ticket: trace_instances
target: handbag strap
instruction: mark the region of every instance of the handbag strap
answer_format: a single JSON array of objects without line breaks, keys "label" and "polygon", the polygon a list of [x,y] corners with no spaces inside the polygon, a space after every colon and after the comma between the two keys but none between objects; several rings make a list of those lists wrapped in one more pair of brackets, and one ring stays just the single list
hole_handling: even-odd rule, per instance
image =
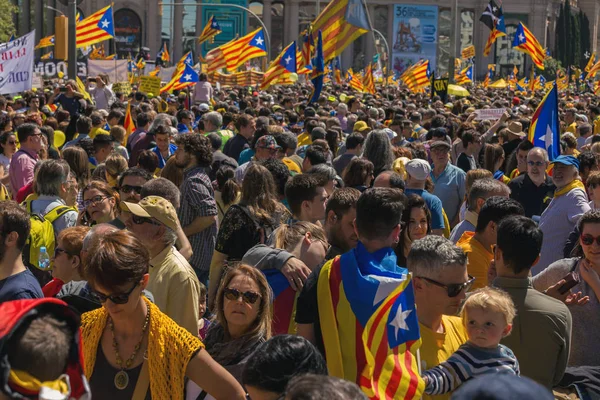
[{"label": "handbag strap", "polygon": [[136,385],[132,398],[132,400],[145,400],[146,396],[149,386],[149,374],[148,361],[149,360],[145,359],[142,366]]}]

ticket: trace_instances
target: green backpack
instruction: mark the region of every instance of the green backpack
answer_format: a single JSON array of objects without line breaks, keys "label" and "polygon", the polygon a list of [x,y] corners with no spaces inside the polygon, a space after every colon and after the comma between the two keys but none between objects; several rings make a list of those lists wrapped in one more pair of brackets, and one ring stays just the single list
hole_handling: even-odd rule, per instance
[{"label": "green backpack", "polygon": [[54,208],[44,216],[32,213],[31,208],[31,200],[26,200],[24,204],[30,216],[31,229],[23,251],[23,259],[24,263],[32,272],[40,282],[41,286],[46,283],[51,280],[51,272],[53,265],[52,261],[48,270],[40,269],[38,263],[40,248],[45,247],[50,258],[52,258],[55,248],[55,234],[53,224],[58,218],[70,211],[76,211],[75,208],[61,205]]}]

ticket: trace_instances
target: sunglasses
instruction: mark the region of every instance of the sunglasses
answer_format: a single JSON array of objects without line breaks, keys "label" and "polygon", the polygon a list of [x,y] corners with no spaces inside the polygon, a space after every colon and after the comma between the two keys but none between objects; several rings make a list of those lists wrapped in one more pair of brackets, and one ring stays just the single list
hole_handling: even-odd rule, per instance
[{"label": "sunglasses", "polygon": [[259,294],[251,291],[241,292],[239,290],[230,288],[224,288],[224,296],[229,300],[234,301],[238,300],[241,296],[244,303],[250,304],[254,304],[262,296]]},{"label": "sunglasses", "polygon": [[469,279],[467,282],[463,283],[446,285],[429,278],[423,277],[418,277],[425,280],[430,283],[443,288],[446,289],[448,297],[452,298],[458,296],[462,291],[468,292],[472,286],[475,280],[474,276],[468,275]]},{"label": "sunglasses", "polygon": [[87,200],[84,200],[83,203],[84,208],[87,208],[91,206],[95,206],[99,204],[104,200],[108,198],[106,197],[100,196],[96,196],[91,199]]},{"label": "sunglasses", "polygon": [[589,234],[583,234],[585,235],[581,235],[581,242],[582,244],[590,246],[591,245],[596,241],[597,244],[600,245],[600,236],[596,237],[593,236]]},{"label": "sunglasses", "polygon": [[114,304],[126,304],[128,301],[131,294],[134,290],[139,284],[138,281],[128,292],[120,294],[109,295],[105,295],[95,291],[91,290],[89,295],[96,301],[102,303],[106,302],[109,298]]},{"label": "sunglasses", "polygon": [[138,216],[134,214],[132,214],[132,222],[137,225],[141,225],[145,223],[148,223],[154,225],[159,225],[161,224],[155,221],[151,218],[143,217]]},{"label": "sunglasses", "polygon": [[72,255],[69,252],[64,249],[57,247],[56,247],[54,252],[54,256],[55,258],[59,256],[60,254],[64,253],[70,256]]},{"label": "sunglasses", "polygon": [[123,185],[123,186],[120,187],[120,191],[124,193],[131,193],[132,191],[136,193],[137,194],[141,194],[142,186]]},{"label": "sunglasses", "polygon": [[533,161],[527,161],[527,164],[530,166],[535,166],[540,167],[545,166],[545,163],[540,161],[535,162]]}]

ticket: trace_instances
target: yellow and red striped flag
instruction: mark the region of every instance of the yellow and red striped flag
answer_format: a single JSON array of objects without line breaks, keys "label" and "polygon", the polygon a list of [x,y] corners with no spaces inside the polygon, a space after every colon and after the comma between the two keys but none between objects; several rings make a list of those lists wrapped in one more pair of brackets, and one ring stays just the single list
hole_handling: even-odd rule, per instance
[{"label": "yellow and red striped flag", "polygon": [[586,66],[586,68],[587,74],[585,80],[587,80],[596,76],[596,75],[600,69],[600,61],[599,61],[593,65],[588,71]]},{"label": "yellow and red striped flag", "polygon": [[262,83],[260,87],[261,90],[266,90],[272,85],[276,83],[279,79],[296,73],[297,67],[296,52],[296,42],[294,41],[286,47],[271,65],[271,66],[266,72]]},{"label": "yellow and red striped flag", "polygon": [[327,6],[315,20],[312,25],[311,37],[316,43],[318,31],[322,32],[324,60],[325,64],[338,55],[340,55],[344,49],[362,35],[368,32],[372,29],[362,0],[335,0],[330,2]]},{"label": "yellow and red striped flag", "polygon": [[131,114],[131,105],[132,104],[128,103],[124,120],[123,126],[126,130],[126,134],[124,139],[124,143],[127,143],[128,138],[135,129],[136,128]]},{"label": "yellow and red striped flag", "polygon": [[84,19],[77,24],[76,31],[77,38],[76,41],[77,48],[87,47],[100,42],[113,38],[115,34],[114,28],[113,9],[111,4]]},{"label": "yellow and red striped flag", "polygon": [[470,65],[462,70],[459,74],[457,80],[456,78],[456,83],[460,85],[469,84],[467,83],[472,83],[473,75],[473,65]]},{"label": "yellow and red striped flag", "polygon": [[35,49],[37,49],[54,46],[55,42],[55,36],[53,35],[42,38],[40,41],[35,47]]},{"label": "yellow and red striped flag", "polygon": [[347,72],[347,78],[349,86],[353,89],[357,91],[362,92],[364,88],[363,89],[363,84],[359,77],[354,74],[352,70],[353,69],[348,69]]},{"label": "yellow and red striped flag", "polygon": [[421,60],[411,67],[402,75],[400,79],[408,86],[411,91],[418,91],[430,84],[429,75],[429,60]]},{"label": "yellow and red striped flag", "polygon": [[369,65],[366,67],[365,72],[363,78],[363,82],[364,92],[371,94],[375,94],[376,92],[374,80],[373,76],[372,65],[370,62]]},{"label": "yellow and red striped flag", "polygon": [[200,44],[210,39],[212,39],[218,34],[222,32],[222,31],[218,22],[214,16],[211,16],[209,20],[203,30],[198,39],[198,43]]},{"label": "yellow and red striped flag", "polygon": [[40,57],[41,60],[46,60],[53,59],[53,51],[49,51],[51,52],[45,54]]},{"label": "yellow and red striped flag", "polygon": [[595,64],[596,54],[594,51],[591,55],[585,68],[585,72],[589,72],[593,65]]},{"label": "yellow and red striped flag", "polygon": [[252,58],[267,56],[264,33],[261,27],[243,37],[225,44],[210,51],[207,55],[206,60],[208,64],[208,72],[212,73],[224,68],[230,71],[235,71],[241,65]]},{"label": "yellow and red striped flag", "polygon": [[543,63],[546,57],[544,49],[535,37],[523,23],[520,22],[515,33],[513,43],[513,48],[530,55],[537,68],[544,71],[544,65]]},{"label": "yellow and red striped flag", "polygon": [[197,72],[189,65],[184,63],[182,68],[178,68],[175,75],[168,84],[161,88],[160,93],[173,91],[174,90],[179,90],[192,85],[199,81],[199,76]]}]

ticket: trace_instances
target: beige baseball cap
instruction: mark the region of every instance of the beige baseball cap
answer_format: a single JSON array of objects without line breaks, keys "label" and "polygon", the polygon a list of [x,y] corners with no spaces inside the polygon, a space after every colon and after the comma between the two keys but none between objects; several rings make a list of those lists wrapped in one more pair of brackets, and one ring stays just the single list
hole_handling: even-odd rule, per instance
[{"label": "beige baseball cap", "polygon": [[142,199],[139,203],[123,202],[121,203],[121,207],[125,210],[139,217],[152,218],[175,231],[179,229],[179,224],[176,210],[170,202],[162,197],[158,196],[149,196]]}]

